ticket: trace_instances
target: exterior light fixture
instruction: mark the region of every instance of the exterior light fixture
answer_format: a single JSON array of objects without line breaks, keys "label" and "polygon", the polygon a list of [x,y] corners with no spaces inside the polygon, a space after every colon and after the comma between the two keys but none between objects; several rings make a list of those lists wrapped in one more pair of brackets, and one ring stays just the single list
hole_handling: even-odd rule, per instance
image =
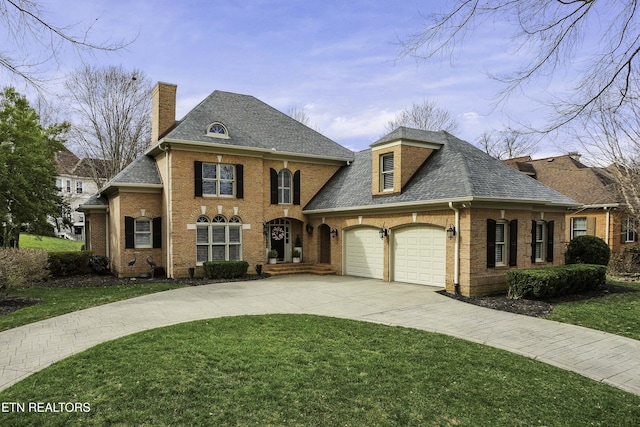
[{"label": "exterior light fixture", "polygon": [[332,229],[330,232],[332,238],[337,238],[338,234],[338,233],[337,229]]},{"label": "exterior light fixture", "polygon": [[384,237],[388,236],[388,229],[383,225],[379,232],[381,240],[382,239],[384,239]]},{"label": "exterior light fixture", "polygon": [[313,229],[314,227],[309,223],[307,223],[306,226],[306,231],[308,235],[311,235],[313,233]]},{"label": "exterior light fixture", "polygon": [[449,240],[451,240],[455,237],[456,233],[456,230],[452,223],[446,231]]},{"label": "exterior light fixture", "polygon": [[266,236],[268,236],[269,232],[269,227],[268,223],[264,222],[263,223],[263,234]]}]

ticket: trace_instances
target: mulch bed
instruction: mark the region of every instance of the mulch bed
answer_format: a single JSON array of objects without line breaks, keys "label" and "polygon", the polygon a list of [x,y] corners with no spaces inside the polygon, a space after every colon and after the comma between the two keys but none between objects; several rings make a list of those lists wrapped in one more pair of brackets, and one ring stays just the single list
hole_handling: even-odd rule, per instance
[{"label": "mulch bed", "polygon": [[[603,288],[582,294],[570,295],[543,300],[517,299],[510,299],[505,295],[499,295],[479,297],[467,297],[451,294],[441,291],[443,295],[465,302],[493,309],[536,317],[543,317],[551,313],[555,304],[566,302],[592,299],[618,293],[638,292],[631,288],[611,284],[607,284]],[[147,278],[127,279],[119,279],[113,276],[81,275],[50,279],[38,286],[57,288],[98,287],[120,285],[134,285],[138,283],[161,282],[174,281],[174,279],[159,278],[151,279]],[[0,302],[0,316],[39,303],[38,299],[15,297],[9,297]],[[225,280],[214,281],[209,279],[194,279],[188,280],[175,281],[176,283],[182,283],[194,286],[229,281]],[[247,275],[237,279],[237,281],[256,280],[269,277],[268,273],[260,275]]]}]

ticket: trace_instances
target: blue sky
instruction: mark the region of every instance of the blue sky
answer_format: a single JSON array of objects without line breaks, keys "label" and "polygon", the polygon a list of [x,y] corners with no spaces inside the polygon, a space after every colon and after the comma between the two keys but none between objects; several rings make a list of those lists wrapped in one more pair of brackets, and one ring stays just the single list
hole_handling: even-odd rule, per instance
[{"label": "blue sky", "polygon": [[[108,54],[99,53],[87,59],[97,65],[122,65],[127,69],[140,69],[152,80],[178,84],[178,120],[215,89],[252,95],[286,113],[292,107],[302,108],[310,118],[311,126],[341,144],[355,150],[364,149],[385,133],[385,126],[400,110],[425,99],[433,100],[452,114],[461,125],[456,135],[472,143],[484,130],[502,129],[510,117],[538,124],[544,117],[524,95],[513,96],[508,103],[493,108],[493,98],[499,86],[486,76],[486,72],[498,72],[514,65],[518,58],[504,49],[506,30],[498,24],[488,24],[450,60],[417,64],[413,59],[395,60],[399,52],[398,39],[405,39],[424,24],[426,15],[446,6],[447,1],[425,0],[405,0],[398,2],[354,0],[342,1],[248,0],[244,1],[108,0],[41,0],[47,16],[60,25],[78,24],[77,30],[92,22],[92,41],[134,40],[124,51]],[[536,151],[536,157],[566,152],[569,148],[556,146],[554,141],[547,141]],[[69,53],[56,72],[60,76],[80,65],[80,61]]]}]

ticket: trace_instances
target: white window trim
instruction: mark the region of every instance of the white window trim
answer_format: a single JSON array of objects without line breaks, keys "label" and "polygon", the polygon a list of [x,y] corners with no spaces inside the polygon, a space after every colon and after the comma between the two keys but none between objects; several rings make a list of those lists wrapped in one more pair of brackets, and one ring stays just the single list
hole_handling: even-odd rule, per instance
[{"label": "white window trim", "polygon": [[[574,217],[572,218],[571,219],[571,240],[576,237],[584,235],[587,235],[587,230],[588,226],[586,217]],[[575,223],[577,219],[584,220],[584,229],[580,228],[580,229],[576,228]],[[584,232],[585,233],[577,234],[576,236],[576,231]]]},{"label": "white window trim", "polygon": [[[229,139],[230,137],[229,138],[228,128],[223,124],[219,122],[214,122],[210,124],[207,127],[206,135],[210,137],[224,139]],[[213,126],[218,126],[222,128],[224,131],[223,133],[214,132],[210,132]]]},{"label": "white window trim", "polygon": [[[384,170],[384,159],[390,157],[392,158],[393,162],[395,162],[395,158],[394,153],[387,153],[380,155],[380,187],[381,191],[386,192],[390,192],[394,191],[394,179],[395,163],[393,163],[392,169],[388,170]],[[392,177],[391,184],[390,188],[385,187],[385,179],[386,175],[390,175]]]},{"label": "white window trim", "polygon": [[[236,194],[237,174],[235,164],[219,163],[203,162],[202,175],[202,197],[236,198]],[[221,166],[230,166],[233,171],[233,180],[224,179],[224,180],[220,178],[221,170]],[[204,178],[204,171],[206,165],[216,165],[216,178]],[[232,182],[232,194],[220,194],[220,182]],[[216,193],[206,193],[204,182],[215,182]]]},{"label": "white window trim", "polygon": [[[209,261],[223,261],[221,260],[213,260],[213,247],[224,246],[225,250],[225,261],[229,260],[230,246],[237,246],[239,257],[237,261],[243,261],[242,245],[242,223],[239,217],[234,216],[228,222],[223,215],[218,215],[211,221],[204,222],[205,217],[203,216],[199,218],[203,220],[196,223],[196,247],[207,247],[207,261],[202,261],[197,259],[197,249],[196,252],[196,265],[200,266]],[[224,233],[225,235],[224,242],[213,242],[213,237],[214,229],[218,227],[224,227]],[[197,229],[203,229],[207,228],[207,243],[197,243]],[[239,242],[230,242],[230,229],[237,228],[239,233]]]},{"label": "white window trim", "polygon": [[[134,248],[153,248],[153,222],[151,218],[142,217],[134,219]],[[144,222],[149,224],[149,231],[138,231],[138,223]],[[138,237],[143,235],[148,235],[149,244],[138,244]]]},{"label": "white window trim", "polygon": [[[292,204],[292,189],[293,185],[292,181],[293,181],[292,173],[287,169],[283,169],[278,172],[278,204]],[[283,186],[281,180],[281,176],[286,178],[288,181],[288,186]],[[289,201],[285,200],[285,194],[287,197]]]},{"label": "white window trim", "polygon": [[[509,240],[508,231],[509,229],[507,221],[496,221],[495,251],[495,267],[503,267],[508,265],[507,253],[507,249]],[[503,241],[498,241],[498,227],[503,227]],[[498,251],[502,251],[502,261],[498,261]]]},{"label": "white window trim", "polygon": [[[545,252],[546,248],[546,223],[543,221],[537,221],[536,224],[535,247],[535,262],[545,262],[546,260]],[[539,226],[540,228],[540,236],[538,234]],[[539,256],[537,255],[539,251]]]},{"label": "white window trim", "polygon": [[636,232],[637,222],[634,217],[629,216],[624,219],[625,223],[624,222],[625,227],[624,231],[625,237],[624,243],[631,243],[636,241]]}]

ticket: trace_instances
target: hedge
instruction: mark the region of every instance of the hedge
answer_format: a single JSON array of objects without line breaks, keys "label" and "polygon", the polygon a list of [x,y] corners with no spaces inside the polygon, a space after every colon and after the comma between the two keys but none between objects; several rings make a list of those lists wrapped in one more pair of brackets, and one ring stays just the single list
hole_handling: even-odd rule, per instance
[{"label": "hedge", "polygon": [[48,268],[51,275],[55,277],[64,276],[83,274],[90,272],[89,266],[89,262],[93,255],[92,251],[71,251],[67,252],[60,252],[50,253],[48,259]]},{"label": "hedge", "polygon": [[244,276],[248,269],[249,263],[245,261],[211,261],[203,263],[205,279],[231,279]]},{"label": "hedge", "polygon": [[513,298],[547,298],[577,293],[598,288],[606,283],[607,266],[587,264],[574,264],[552,267],[529,269],[512,270],[507,273],[508,297]]}]

